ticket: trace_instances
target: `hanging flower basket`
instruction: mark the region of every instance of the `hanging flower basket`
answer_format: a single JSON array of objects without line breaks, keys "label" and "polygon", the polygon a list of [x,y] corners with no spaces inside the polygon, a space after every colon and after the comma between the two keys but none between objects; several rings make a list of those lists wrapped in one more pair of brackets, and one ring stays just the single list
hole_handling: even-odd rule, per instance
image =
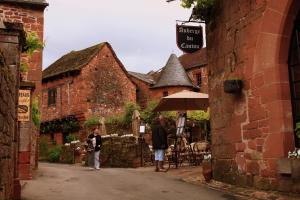
[{"label": "hanging flower basket", "polygon": [[229,93],[239,93],[241,92],[243,87],[243,83],[242,80],[235,79],[237,80],[225,80],[224,83],[224,92]]}]

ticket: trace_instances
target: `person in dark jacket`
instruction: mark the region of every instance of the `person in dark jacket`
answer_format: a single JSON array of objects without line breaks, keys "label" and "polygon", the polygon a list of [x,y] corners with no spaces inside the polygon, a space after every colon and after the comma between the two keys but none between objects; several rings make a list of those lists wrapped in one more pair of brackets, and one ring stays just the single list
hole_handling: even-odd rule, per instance
[{"label": "person in dark jacket", "polygon": [[160,117],[155,119],[153,123],[151,128],[152,130],[152,145],[154,150],[155,156],[155,163],[156,167],[155,171],[157,172],[165,170],[163,166],[165,151],[168,147],[167,140],[167,133],[163,125],[163,118],[161,115]]}]

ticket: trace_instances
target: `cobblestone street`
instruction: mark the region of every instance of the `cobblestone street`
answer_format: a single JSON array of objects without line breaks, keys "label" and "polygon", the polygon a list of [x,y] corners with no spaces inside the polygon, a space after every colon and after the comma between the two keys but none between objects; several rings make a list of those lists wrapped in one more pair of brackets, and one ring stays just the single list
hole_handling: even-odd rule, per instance
[{"label": "cobblestone street", "polygon": [[152,172],[153,168],[128,169],[106,168],[99,171],[91,170],[78,166],[50,164],[41,163],[38,171],[34,180],[26,182],[23,187],[23,200],[64,200],[68,199],[77,200],[87,199],[92,200],[136,200],[140,199],[147,200],[153,199],[162,200],[166,200],[170,199],[175,200],[180,199],[199,200],[214,199],[212,200],[227,199],[238,199],[236,197],[210,189],[184,182],[177,176],[173,176],[168,173],[158,173]]}]

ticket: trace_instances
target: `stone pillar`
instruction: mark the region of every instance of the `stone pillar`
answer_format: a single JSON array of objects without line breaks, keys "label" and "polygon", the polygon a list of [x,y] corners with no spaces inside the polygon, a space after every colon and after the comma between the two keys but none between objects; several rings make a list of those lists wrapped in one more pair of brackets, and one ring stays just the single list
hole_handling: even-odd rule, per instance
[{"label": "stone pillar", "polygon": [[0,162],[0,199],[20,199],[21,189],[18,174],[18,159],[19,137],[17,118],[18,95],[19,83],[19,76],[20,54],[25,40],[25,36],[22,25],[11,23],[4,23],[0,21],[0,70],[0,80],[1,84],[0,93]]},{"label": "stone pillar", "polygon": [[132,132],[135,137],[139,137],[139,128],[141,121],[140,114],[138,110],[135,110],[132,117]]},{"label": "stone pillar", "polygon": [[[32,172],[31,163],[33,162],[31,159],[32,146],[32,142],[36,141],[35,128],[32,121],[32,100],[33,92],[35,88],[35,83],[33,82],[27,82],[29,81],[23,82],[23,80],[20,84],[20,90],[26,92],[31,95],[28,98],[29,104],[30,102],[28,109],[28,118],[24,120],[19,118],[20,145],[19,148],[19,176],[21,180],[28,180],[32,179]],[[21,102],[18,103],[21,104]]]}]

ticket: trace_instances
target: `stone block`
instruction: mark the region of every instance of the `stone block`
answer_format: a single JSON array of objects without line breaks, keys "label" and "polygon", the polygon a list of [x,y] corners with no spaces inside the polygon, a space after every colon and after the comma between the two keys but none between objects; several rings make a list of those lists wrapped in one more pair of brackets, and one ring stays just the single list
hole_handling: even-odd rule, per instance
[{"label": "stone block", "polygon": [[291,174],[292,172],[292,168],[291,159],[285,158],[280,158],[279,160],[278,158],[277,165],[278,173],[283,174]]}]

